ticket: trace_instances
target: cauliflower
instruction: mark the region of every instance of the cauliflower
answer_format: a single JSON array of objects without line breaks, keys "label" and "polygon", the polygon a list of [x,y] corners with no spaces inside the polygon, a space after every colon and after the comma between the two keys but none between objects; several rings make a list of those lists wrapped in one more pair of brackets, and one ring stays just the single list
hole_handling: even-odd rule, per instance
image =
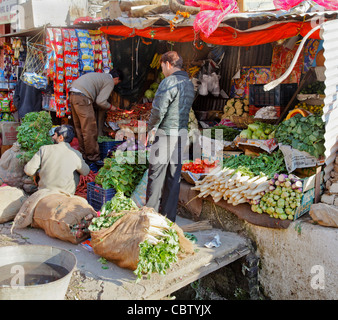
[{"label": "cauliflower", "polygon": [[239,100],[237,100],[234,106],[236,111],[236,115],[240,115],[239,116],[243,114],[243,106],[241,101]]},{"label": "cauliflower", "polygon": [[235,114],[236,113],[236,109],[233,107],[229,107],[225,113],[227,116],[230,116]]},{"label": "cauliflower", "polygon": [[226,106],[231,107],[233,106],[235,102],[235,98],[231,98],[233,99],[229,99],[227,102]]},{"label": "cauliflower", "polygon": [[239,116],[243,115],[243,113],[244,113],[242,108],[238,109],[236,109],[236,115]]}]

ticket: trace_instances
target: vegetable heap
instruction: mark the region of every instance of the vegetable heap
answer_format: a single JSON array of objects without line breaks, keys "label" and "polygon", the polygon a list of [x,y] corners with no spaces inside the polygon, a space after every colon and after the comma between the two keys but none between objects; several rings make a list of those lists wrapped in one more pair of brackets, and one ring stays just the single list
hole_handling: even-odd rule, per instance
[{"label": "vegetable heap", "polygon": [[125,213],[118,215],[117,214],[123,211],[135,210],[139,209],[132,199],[128,198],[121,192],[117,192],[113,199],[107,202],[102,206],[100,216],[96,218],[93,218],[91,223],[88,229],[91,231],[97,231],[103,228],[108,228],[113,225],[116,221],[122,217]]},{"label": "vegetable heap", "polygon": [[290,175],[284,174],[279,174],[275,173],[274,178],[269,181],[269,190],[260,200],[253,203],[251,207],[252,211],[260,214],[264,212],[270,215],[270,217],[278,218],[282,220],[287,220],[285,219],[293,220],[297,210],[301,203],[303,189],[302,188],[303,185],[301,180],[295,176],[291,174]]},{"label": "vegetable heap", "polygon": [[245,100],[233,98],[232,98],[228,100],[226,105],[224,107],[224,116],[222,117],[236,116],[240,116],[244,114],[249,112],[249,100],[245,99]]},{"label": "vegetable heap", "polygon": [[18,157],[25,163],[29,161],[40,148],[41,146],[53,144],[53,141],[49,134],[49,132],[53,125],[51,117],[48,112],[43,111],[39,112],[33,112],[26,114],[22,121],[21,125],[17,129],[18,133],[17,138],[18,143],[20,144],[20,149],[24,153]]},{"label": "vegetable heap", "polygon": [[177,255],[180,250],[179,238],[177,232],[171,228],[172,222],[163,216],[151,211],[147,208],[146,214],[149,219],[149,223],[150,225],[147,231],[146,241],[139,243],[140,252],[139,255],[139,260],[137,268],[134,272],[137,276],[137,282],[141,279],[143,274],[150,276],[150,274],[156,272],[160,274],[166,274],[166,270],[170,268],[172,264],[178,261]]},{"label": "vegetable heap", "polygon": [[223,125],[213,126],[212,128],[203,130],[203,135],[210,137],[211,139],[218,139],[226,141],[233,141],[239,133],[240,132],[236,129]]},{"label": "vegetable heap", "polygon": [[270,155],[266,154],[261,154],[258,156],[253,158],[245,155],[233,156],[223,159],[223,168],[234,169],[238,172],[240,172],[251,177],[262,175],[263,176],[267,176],[270,180],[276,172],[286,172],[287,170],[285,166],[284,157],[282,152],[279,150]]},{"label": "vegetable heap", "polygon": [[301,90],[300,94],[325,94],[324,92],[326,88],[325,83],[321,81],[317,81],[313,83],[308,85],[308,86]]},{"label": "vegetable heap", "polygon": [[305,102],[301,102],[303,103],[299,103],[295,106],[295,110],[296,109],[300,108],[310,112],[316,115],[323,115],[323,109],[325,105],[326,104],[316,105],[310,105]]},{"label": "vegetable heap", "polygon": [[[99,170],[97,175],[95,179],[95,183],[99,185],[104,189],[108,189],[113,188],[118,192],[119,191],[123,193],[129,197],[135,189],[138,184],[142,178],[143,174],[148,168],[146,159],[143,159],[141,153],[139,159],[139,151],[135,151],[132,156],[128,157],[128,155],[121,157],[126,163],[122,163],[115,158],[104,158],[104,166]],[[141,158],[145,161],[138,162]]]},{"label": "vegetable heap", "polygon": [[282,122],[277,128],[275,136],[279,143],[281,143],[285,145],[289,145],[296,149],[300,151],[304,151],[317,158],[323,155],[325,151],[324,142],[325,124],[320,116],[310,115],[306,117],[301,116],[300,114],[297,114],[291,118],[287,120]]},{"label": "vegetable heap", "polygon": [[275,137],[275,132],[276,126],[266,123],[255,121],[257,122],[248,125],[248,129],[244,130],[240,133],[240,137],[242,138],[251,139],[257,139],[262,140],[271,139]]},{"label": "vegetable heap", "polygon": [[223,169],[216,167],[210,174],[200,181],[195,181],[195,185],[192,189],[200,192],[199,197],[203,197],[212,196],[214,201],[217,202],[223,199],[235,206],[242,203],[255,203],[260,200],[265,193],[269,190],[269,185],[268,180],[274,177],[275,172],[280,171],[286,171],[283,154],[280,150],[270,155],[266,155],[262,154],[258,157],[252,158],[249,156],[241,155],[237,157],[232,156],[223,160]]},{"label": "vegetable heap", "polygon": [[205,173],[209,173],[211,170],[215,168],[215,167],[218,163],[218,161],[212,162],[206,159],[202,160],[197,158],[193,163],[192,161],[190,162],[184,163],[182,167],[182,171],[188,171],[194,173],[200,174]]},{"label": "vegetable heap", "polygon": [[199,198],[205,198],[209,195],[213,197],[214,202],[219,202],[222,198],[234,206],[243,203],[250,202],[253,200],[259,200],[266,191],[268,191],[269,186],[267,180],[269,179],[265,176],[257,176],[251,177],[233,169],[223,168],[217,167],[207,176],[201,181],[195,181],[196,186],[191,189],[200,191]]}]

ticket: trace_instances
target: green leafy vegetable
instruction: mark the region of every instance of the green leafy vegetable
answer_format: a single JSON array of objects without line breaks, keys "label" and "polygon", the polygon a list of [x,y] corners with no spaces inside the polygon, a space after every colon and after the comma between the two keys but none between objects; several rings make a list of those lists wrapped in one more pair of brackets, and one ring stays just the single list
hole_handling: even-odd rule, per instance
[{"label": "green leafy vegetable", "polygon": [[18,156],[24,163],[28,162],[40,148],[41,146],[53,144],[53,141],[49,134],[49,130],[53,127],[51,116],[45,110],[40,112],[33,112],[26,114],[22,121],[21,125],[17,129],[18,133],[17,138],[18,143],[20,144],[20,148],[23,153],[22,155]]},{"label": "green leafy vegetable", "polygon": [[105,203],[102,207],[100,216],[96,218],[93,218],[91,224],[88,229],[91,231],[97,231],[103,228],[108,228],[114,224],[118,220],[123,217],[125,213],[118,215],[117,214],[123,211],[138,210],[137,206],[132,199],[128,198],[121,192],[117,192],[113,199]]},{"label": "green leafy vegetable", "polygon": [[233,141],[235,138],[239,133],[240,132],[236,129],[223,125],[218,125],[220,126],[215,126],[209,129],[207,129],[203,130],[203,134],[206,136],[210,137],[212,139],[217,139],[219,138],[225,141]]},{"label": "green leafy vegetable", "polygon": [[325,141],[324,137],[325,131],[325,124],[321,118],[321,116],[311,115],[304,117],[299,114],[297,114],[291,118],[287,120],[282,122],[277,128],[275,136],[279,143],[281,143],[285,145],[289,145],[296,149],[300,151],[304,151],[317,158],[323,155],[325,151],[324,143]]},{"label": "green leafy vegetable", "polygon": [[128,151],[125,157],[120,158],[125,161],[119,161],[121,159],[112,158],[106,158],[104,161],[104,165],[99,171],[96,177],[95,182],[100,185],[105,189],[113,188],[117,191],[124,193],[125,195],[129,197],[135,189],[138,184],[142,178],[144,173],[148,169],[148,165],[146,159],[140,162],[146,164],[140,164],[139,160],[144,153],[146,152],[142,151],[133,151],[132,153],[136,156],[130,156],[128,159]]},{"label": "green leafy vegetable", "polygon": [[165,235],[156,245],[151,244],[147,239],[139,245],[140,249],[139,260],[137,268],[134,272],[137,276],[137,282],[142,278],[143,274],[147,274],[149,279],[152,272],[153,273],[156,272],[163,275],[166,274],[166,270],[170,268],[172,264],[178,261],[177,253],[179,252],[180,248],[178,236],[176,231],[172,229],[163,231]]},{"label": "green leafy vegetable", "polygon": [[240,172],[251,177],[262,175],[267,176],[270,180],[277,171],[281,173],[287,171],[285,166],[284,157],[281,151],[279,150],[269,155],[265,154],[261,154],[257,157],[252,158],[252,157],[244,155],[232,156],[223,160],[223,168],[236,169],[236,172]]}]

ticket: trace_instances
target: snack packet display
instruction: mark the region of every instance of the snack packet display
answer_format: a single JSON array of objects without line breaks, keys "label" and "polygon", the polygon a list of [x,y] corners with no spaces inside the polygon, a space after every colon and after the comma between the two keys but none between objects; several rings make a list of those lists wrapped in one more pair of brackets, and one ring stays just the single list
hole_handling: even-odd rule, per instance
[{"label": "snack packet display", "polygon": [[78,38],[79,60],[79,70],[80,76],[86,73],[90,72],[94,72],[94,53],[92,40],[88,30],[86,30],[76,29],[76,33]]}]

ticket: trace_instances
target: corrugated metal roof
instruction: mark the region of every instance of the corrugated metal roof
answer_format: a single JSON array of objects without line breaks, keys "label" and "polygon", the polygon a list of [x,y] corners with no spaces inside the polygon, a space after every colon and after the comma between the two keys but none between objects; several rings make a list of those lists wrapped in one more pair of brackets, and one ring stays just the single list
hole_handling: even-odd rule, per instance
[{"label": "corrugated metal roof", "polygon": [[[219,26],[231,25],[240,21],[253,21],[260,22],[261,24],[274,21],[287,21],[294,20],[299,21],[324,18],[329,19],[329,20],[338,18],[338,11],[303,12],[297,9],[288,12],[284,11],[256,12],[240,13],[230,14],[225,17]],[[163,14],[151,15],[140,18],[136,18],[128,17],[126,13],[122,13],[122,16],[114,19],[107,18],[88,21],[79,22],[78,25],[84,25],[93,27],[111,25],[122,25],[138,29],[142,29],[150,26],[163,25],[169,24],[175,16],[175,13],[167,14]],[[197,15],[191,15],[189,19],[178,18],[176,25],[179,26],[192,26]]]},{"label": "corrugated metal roof", "polygon": [[325,64],[326,69],[325,73],[326,79],[325,81],[326,87],[325,93],[326,97],[324,101],[325,105],[323,119],[326,123],[325,144],[326,150],[325,154],[326,158],[326,166],[324,170],[325,174],[325,180],[329,179],[331,171],[334,169],[334,164],[338,148],[338,102],[337,98],[338,90],[338,44],[337,40],[338,36],[338,19],[324,24],[323,29],[324,48]]}]

